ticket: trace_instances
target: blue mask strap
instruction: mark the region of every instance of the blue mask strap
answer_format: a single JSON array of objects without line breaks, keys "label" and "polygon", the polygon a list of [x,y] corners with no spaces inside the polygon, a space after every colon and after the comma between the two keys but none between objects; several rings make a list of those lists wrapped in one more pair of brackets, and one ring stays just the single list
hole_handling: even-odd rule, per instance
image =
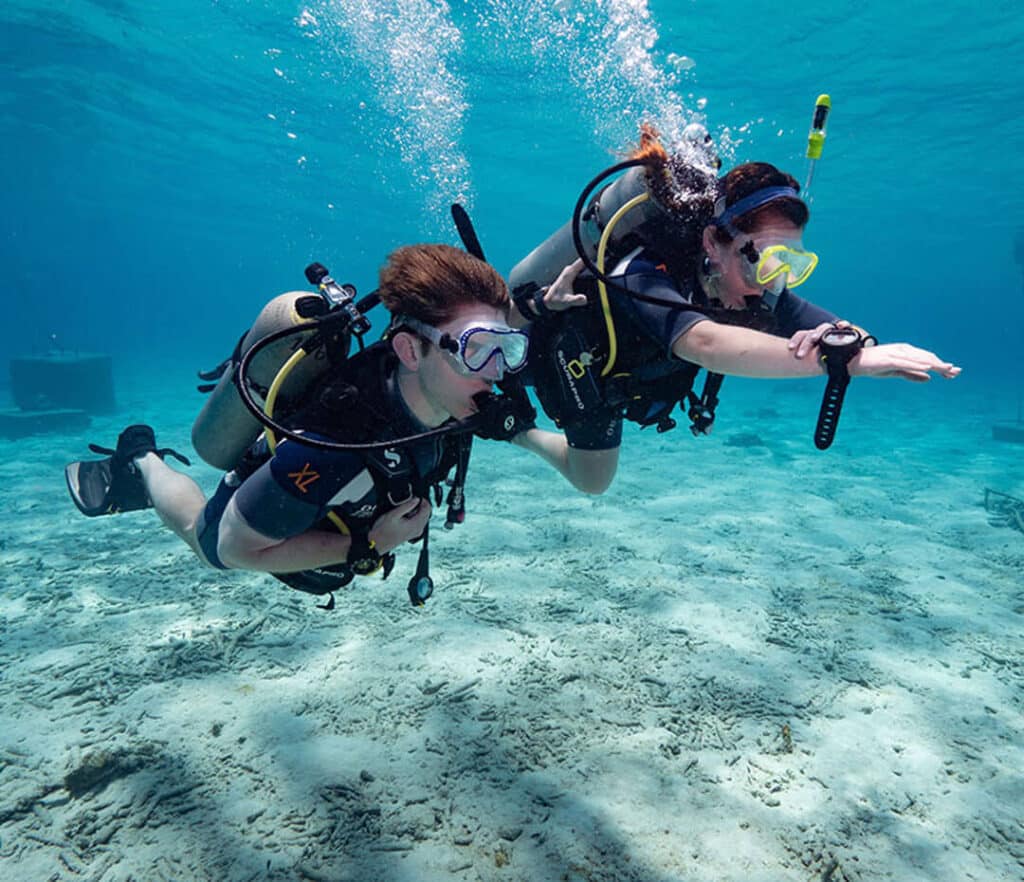
[{"label": "blue mask strap", "polygon": [[712,223],[722,228],[734,238],[741,233],[732,224],[733,220],[757,208],[782,198],[800,198],[798,192],[790,186],[775,186],[760,189],[734,203],[723,210],[713,218]]}]

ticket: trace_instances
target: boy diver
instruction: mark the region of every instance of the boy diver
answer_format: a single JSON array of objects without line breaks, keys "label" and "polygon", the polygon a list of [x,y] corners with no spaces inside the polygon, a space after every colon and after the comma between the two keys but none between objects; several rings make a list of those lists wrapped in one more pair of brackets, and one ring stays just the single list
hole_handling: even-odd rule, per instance
[{"label": "boy diver", "polygon": [[[670,414],[677,403],[688,413],[694,435],[710,432],[722,375],[770,378],[829,376],[814,442],[822,450],[831,443],[850,376],[895,376],[923,383],[934,373],[954,379],[961,369],[925,350],[903,343],[876,345],[875,338],[791,292],[809,278],[819,259],[803,247],[802,236],[810,214],[795,179],[766,163],[745,163],[719,179],[705,149],[670,157],[652,130],[646,128],[634,157],[603,172],[581,193],[573,219],[514,267],[509,280],[520,326],[530,322],[531,349],[528,369],[544,409],[566,435],[531,429],[513,440],[553,464],[577,489],[598,495],[608,488],[617,468],[623,417],[664,432],[676,425]],[[625,174],[586,202],[597,185],[623,170]],[[692,389],[701,367],[709,372],[701,395]]]},{"label": "boy diver", "polygon": [[[325,371],[283,420],[289,431],[282,439],[268,429],[229,470],[209,502],[194,480],[168,467],[163,456],[180,454],[157,447],[152,428],[142,425],[128,427],[119,437],[117,447],[106,460],[70,464],[67,470],[68,486],[76,506],[91,516],[151,507],[203,562],[213,567],[261,570],[300,590],[321,595],[380,568],[388,576],[397,546],[424,537],[419,568],[408,589],[413,604],[422,604],[433,588],[426,571],[427,524],[441,496],[440,484],[454,469],[456,478],[449,496],[449,524],[462,520],[462,492],[472,430],[483,437],[507,439],[532,420],[532,412],[521,397],[491,394],[493,385],[526,364],[527,336],[507,325],[509,298],[504,280],[485,261],[446,245],[416,245],[397,249],[381,270],[377,295],[392,316],[384,339]],[[195,438],[197,449],[226,449],[222,438]]]}]

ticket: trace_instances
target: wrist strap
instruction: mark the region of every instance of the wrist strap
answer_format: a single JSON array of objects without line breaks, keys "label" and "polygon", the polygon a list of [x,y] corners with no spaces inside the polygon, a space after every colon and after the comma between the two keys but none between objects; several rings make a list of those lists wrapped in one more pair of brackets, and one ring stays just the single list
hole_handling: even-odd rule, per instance
[{"label": "wrist strap", "polygon": [[374,572],[382,566],[382,558],[375,546],[374,542],[370,540],[367,533],[353,533],[351,537],[351,544],[346,561],[353,571],[359,575],[366,575]]},{"label": "wrist strap", "polygon": [[834,439],[846,391],[850,381],[848,364],[869,342],[878,343],[874,337],[862,335],[858,329],[852,329],[856,336],[845,345],[830,344],[819,342],[819,361],[825,368],[828,378],[820,408],[814,435],[815,446],[821,451],[830,447]]},{"label": "wrist strap", "polygon": [[847,386],[850,378],[848,372],[843,376],[834,376],[830,373],[828,382],[824,393],[814,434],[814,444],[820,450],[824,450],[831,446],[835,435]]}]

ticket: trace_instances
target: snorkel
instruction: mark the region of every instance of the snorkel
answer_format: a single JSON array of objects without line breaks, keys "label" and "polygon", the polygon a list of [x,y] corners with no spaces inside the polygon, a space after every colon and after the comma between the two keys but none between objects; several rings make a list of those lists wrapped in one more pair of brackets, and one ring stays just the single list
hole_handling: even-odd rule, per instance
[{"label": "snorkel", "polygon": [[810,189],[817,161],[821,158],[826,136],[826,128],[827,120],[831,110],[831,100],[829,94],[821,94],[817,98],[810,128],[806,153],[808,164],[807,174],[803,189],[805,202],[810,203]]}]

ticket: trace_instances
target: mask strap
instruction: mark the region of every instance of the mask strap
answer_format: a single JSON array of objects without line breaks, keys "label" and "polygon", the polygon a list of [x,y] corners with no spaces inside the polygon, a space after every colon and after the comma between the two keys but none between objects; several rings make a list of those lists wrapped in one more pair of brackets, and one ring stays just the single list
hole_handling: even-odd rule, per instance
[{"label": "mask strap", "polygon": [[787,186],[774,186],[760,189],[741,199],[726,208],[724,197],[716,203],[713,224],[723,229],[733,237],[740,235],[740,231],[733,226],[732,221],[753,210],[774,201],[784,198],[794,198],[799,200],[799,194],[794,188]]}]

